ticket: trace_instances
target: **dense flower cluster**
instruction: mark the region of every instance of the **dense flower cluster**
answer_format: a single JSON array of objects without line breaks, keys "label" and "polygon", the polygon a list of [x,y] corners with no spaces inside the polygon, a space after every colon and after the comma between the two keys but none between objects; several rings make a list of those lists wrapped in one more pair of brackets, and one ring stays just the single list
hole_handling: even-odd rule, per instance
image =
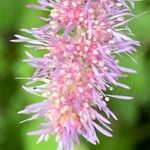
[{"label": "dense flower cluster", "polygon": [[131,32],[127,25],[128,20],[125,20],[126,16],[133,17],[130,8],[134,6],[134,0],[124,1],[126,0],[38,0],[39,4],[37,5],[30,5],[30,7],[51,12],[48,18],[40,17],[49,23],[39,28],[25,29],[22,30],[32,35],[33,39],[18,35],[16,35],[17,39],[16,42],[27,42],[29,47],[35,50],[46,49],[47,53],[41,57],[35,57],[27,52],[28,58],[24,61],[28,63],[36,69],[35,73],[29,80],[28,84],[23,88],[33,94],[44,97],[44,101],[39,103],[33,104],[28,106],[22,111],[19,113],[34,114],[29,120],[45,117],[45,123],[42,123],[40,128],[38,131],[30,132],[29,135],[39,135],[40,137],[38,141],[48,140],[49,135],[54,134],[58,143],[58,150],[73,150],[73,142],[79,144],[79,135],[81,135],[93,144],[99,143],[99,140],[96,134],[96,129],[108,137],[112,137],[112,129],[108,126],[112,123],[108,120],[111,117],[117,119],[113,112],[108,108],[107,103],[110,97],[121,99],[132,99],[132,97],[126,96],[105,94],[107,89],[112,89],[112,85],[119,86],[128,89],[130,88],[126,85],[118,82],[118,78],[124,76],[124,73],[135,73],[134,70],[119,65],[119,62],[116,57],[123,53],[129,55],[136,50],[133,46],[139,46],[139,42],[134,40],[127,36],[131,34]]}]

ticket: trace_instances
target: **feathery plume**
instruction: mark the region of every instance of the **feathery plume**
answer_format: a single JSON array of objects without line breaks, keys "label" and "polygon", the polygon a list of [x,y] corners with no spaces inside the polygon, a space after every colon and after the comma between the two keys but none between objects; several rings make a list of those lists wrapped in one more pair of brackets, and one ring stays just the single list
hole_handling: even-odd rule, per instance
[{"label": "feathery plume", "polygon": [[117,119],[113,112],[108,108],[107,104],[110,98],[123,99],[128,100],[133,98],[129,96],[114,95],[106,94],[106,90],[110,89],[111,91],[113,85],[128,89],[130,88],[126,85],[118,82],[118,78],[123,77],[125,73],[136,73],[136,71],[119,65],[119,62],[116,57],[121,54],[129,55],[136,51],[135,46],[140,46],[139,42],[127,36],[132,34],[130,29],[128,27],[126,17],[135,17],[131,11],[134,6],[135,0],[61,0],[38,0],[38,5],[33,4],[27,6],[29,7],[50,12],[48,18],[40,17],[43,20],[47,22],[44,26],[38,28],[26,29],[21,30],[34,36],[30,38],[19,35],[14,35],[18,38],[13,42],[25,42],[29,44],[26,46],[35,50],[47,50],[47,53],[41,57],[36,57],[27,52],[26,53],[28,58],[23,61],[28,63],[35,68],[35,72],[27,84],[27,85],[22,88],[31,93],[43,97],[43,101],[38,103],[27,106],[24,110],[18,113],[33,114],[31,118],[24,121],[28,121],[39,118],[45,118],[45,123],[42,123],[39,130],[28,133],[30,135],[39,135],[38,143],[43,140],[47,141],[49,136],[50,135],[54,134],[58,143],[58,150],[74,150],[73,142],[80,144],[79,135],[84,137],[93,144],[99,143],[99,140],[96,134],[96,130],[109,137],[112,137],[112,129],[109,127],[111,123],[109,120],[110,117]]}]

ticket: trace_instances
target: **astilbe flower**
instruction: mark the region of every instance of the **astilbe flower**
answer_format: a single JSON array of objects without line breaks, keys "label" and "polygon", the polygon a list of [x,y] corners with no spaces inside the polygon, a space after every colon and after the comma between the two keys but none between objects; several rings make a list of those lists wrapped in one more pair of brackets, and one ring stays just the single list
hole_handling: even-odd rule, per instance
[{"label": "astilbe flower", "polygon": [[31,118],[24,121],[27,121],[43,117],[46,123],[42,123],[39,130],[28,133],[30,135],[39,135],[38,143],[44,140],[48,140],[49,135],[54,134],[58,143],[58,150],[73,150],[73,142],[79,144],[79,135],[81,135],[93,144],[99,143],[99,140],[96,134],[96,129],[103,134],[109,137],[112,137],[112,129],[108,126],[111,124],[108,118],[112,117],[117,120],[117,119],[113,112],[107,107],[107,101],[109,101],[109,97],[120,99],[132,99],[132,97],[106,94],[107,89],[112,89],[112,85],[119,86],[128,89],[130,88],[126,85],[118,82],[118,78],[124,76],[124,73],[135,73],[136,71],[119,65],[119,61],[117,59],[118,55],[123,54],[129,55],[136,50],[133,46],[139,46],[139,42],[134,40],[127,36],[131,34],[131,32],[127,25],[128,21],[124,19],[129,16],[132,17],[134,16],[131,11],[131,7],[134,7],[134,0],[124,1],[126,0],[38,0],[39,5],[28,5],[30,7],[47,11],[50,11],[49,18],[39,17],[49,23],[39,28],[25,29],[21,30],[33,35],[33,39],[18,35],[16,35],[17,39],[12,41],[19,42],[28,42],[27,46],[35,50],[47,50],[47,53],[41,57],[35,57],[27,52],[28,58],[24,60],[36,69],[34,75],[30,78],[28,83],[23,88],[29,92],[36,95],[42,96],[45,99],[41,102],[27,106],[23,111],[19,113],[34,114]]}]

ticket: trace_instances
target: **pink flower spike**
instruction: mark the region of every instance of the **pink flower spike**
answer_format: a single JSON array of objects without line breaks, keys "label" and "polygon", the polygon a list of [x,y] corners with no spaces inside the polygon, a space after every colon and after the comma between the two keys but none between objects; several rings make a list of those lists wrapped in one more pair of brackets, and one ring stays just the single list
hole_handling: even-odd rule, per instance
[{"label": "pink flower spike", "polygon": [[30,105],[18,113],[32,114],[32,117],[24,121],[28,121],[40,118],[44,118],[45,122],[41,124],[40,129],[36,131],[30,132],[27,135],[38,135],[39,137],[37,143],[48,140],[49,135],[56,135],[56,141],[58,142],[58,146],[57,150],[74,150],[74,143],[80,144],[79,135],[83,136],[88,141],[93,144],[99,143],[99,140],[96,134],[96,130],[108,137],[112,137],[112,132],[110,119],[111,117],[117,120],[117,118],[113,112],[109,109],[108,105],[110,98],[129,100],[133,98],[129,96],[113,95],[104,93],[108,90],[113,90],[113,86],[118,86],[127,89],[131,88],[117,80],[121,77],[124,77],[126,73],[136,73],[135,70],[125,67],[119,65],[119,60],[116,59],[119,54],[127,54],[132,60],[131,54],[136,51],[135,46],[140,46],[139,42],[132,39],[129,35],[132,35],[130,30],[127,25],[128,21],[125,17],[132,17],[131,6],[134,8],[135,0],[128,0],[128,3],[124,0],[78,0],[38,0],[38,4],[27,5],[29,7],[50,12],[48,18],[41,17],[39,18],[47,22],[44,26],[38,28],[22,29],[22,31],[32,35],[34,38],[30,38],[19,35],[15,35],[16,39],[12,42],[25,42],[28,44],[25,46],[34,50],[46,50],[46,53],[40,57],[36,57],[28,52],[26,52],[27,58],[23,61],[34,67],[35,71],[32,77],[28,79],[28,83],[23,88],[30,93],[43,98],[41,102]]}]

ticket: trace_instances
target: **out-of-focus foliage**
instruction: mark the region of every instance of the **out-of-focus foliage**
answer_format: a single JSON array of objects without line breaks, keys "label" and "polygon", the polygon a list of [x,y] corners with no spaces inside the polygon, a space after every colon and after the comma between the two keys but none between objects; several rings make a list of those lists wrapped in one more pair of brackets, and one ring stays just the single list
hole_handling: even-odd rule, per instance
[{"label": "out-of-focus foliage", "polygon": [[[36,145],[36,137],[29,137],[24,134],[27,132],[36,129],[38,125],[38,121],[29,122],[23,124],[19,124],[19,121],[25,119],[25,116],[18,115],[17,112],[24,108],[27,104],[42,100],[39,98],[31,95],[22,90],[21,86],[26,81],[14,79],[19,76],[26,77],[32,75],[32,68],[20,61],[25,57],[23,44],[15,44],[10,42],[10,39],[13,39],[13,35],[19,32],[21,28],[37,27],[45,23],[39,20],[35,17],[44,13],[36,10],[32,10],[25,8],[25,4],[35,2],[37,0],[0,0],[0,150],[47,150],[55,150],[56,148],[54,137],[50,138],[49,142]],[[121,93],[124,95],[131,95],[136,98],[132,101],[128,101],[110,100],[110,105],[112,105],[114,111],[117,115],[119,119],[118,122],[113,122],[114,138],[107,138],[100,134],[100,138],[101,144],[96,146],[91,145],[83,139],[81,145],[76,148],[76,150],[93,150],[91,149],[100,150],[150,150],[150,12],[148,13],[134,19],[130,24],[130,26],[135,34],[133,37],[141,41],[142,47],[138,47],[138,52],[134,56],[134,58],[137,62],[137,64],[133,63],[128,57],[124,57],[120,58],[120,62],[124,65],[134,67],[138,72],[138,74],[130,75],[126,78],[122,79],[124,83],[126,83],[132,87],[130,91],[123,90],[119,88],[115,88],[115,93]],[[139,14],[145,11],[150,11],[150,4],[150,0],[144,0],[137,3],[135,14]]]}]

